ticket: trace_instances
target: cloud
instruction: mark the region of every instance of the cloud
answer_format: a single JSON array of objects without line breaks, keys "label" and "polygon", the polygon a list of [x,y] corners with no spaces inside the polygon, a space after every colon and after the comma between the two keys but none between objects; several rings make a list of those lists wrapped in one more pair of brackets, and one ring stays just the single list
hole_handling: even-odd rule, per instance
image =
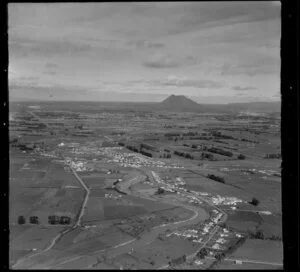
[{"label": "cloud", "polygon": [[40,78],[36,76],[21,76],[23,77],[19,77],[18,80],[23,81],[28,81],[26,82],[31,81],[36,81]]},{"label": "cloud", "polygon": [[49,63],[46,63],[45,67],[48,68],[56,68],[59,66],[57,64],[48,62]]},{"label": "cloud", "polygon": [[261,56],[256,58],[243,60],[236,64],[227,62],[222,65],[221,70],[221,74],[224,75],[247,75],[251,77],[253,76],[260,75],[278,75],[280,71],[280,59],[278,58],[267,56]]},{"label": "cloud", "polygon": [[27,56],[31,54],[42,56],[72,54],[79,54],[83,52],[90,51],[91,49],[91,45],[84,43],[73,41],[66,39],[59,40],[39,41],[27,38],[19,37],[12,37],[9,43],[9,50],[13,54],[17,54],[21,56]]},{"label": "cloud", "polygon": [[257,88],[249,86],[243,87],[239,86],[236,86],[232,87],[232,90],[239,91],[243,91],[256,90]]},{"label": "cloud", "polygon": [[43,73],[43,74],[52,75],[57,75],[57,72],[53,71],[46,71],[44,72]]},{"label": "cloud", "polygon": [[137,49],[154,48],[161,48],[165,46],[164,43],[158,42],[153,42],[145,40],[135,40],[137,41],[132,41],[128,42],[128,45],[136,47]]},{"label": "cloud", "polygon": [[210,80],[190,79],[186,77],[178,77],[173,75],[169,75],[166,80],[161,81],[161,85],[166,86],[186,87],[202,88],[206,88],[210,89],[214,88],[220,88],[224,85],[221,83],[216,81]]},{"label": "cloud", "polygon": [[147,60],[143,62],[144,67],[153,68],[170,68],[184,66],[195,65],[200,64],[201,60],[197,58],[189,55],[190,56],[178,56],[170,54],[156,54],[152,56]]}]

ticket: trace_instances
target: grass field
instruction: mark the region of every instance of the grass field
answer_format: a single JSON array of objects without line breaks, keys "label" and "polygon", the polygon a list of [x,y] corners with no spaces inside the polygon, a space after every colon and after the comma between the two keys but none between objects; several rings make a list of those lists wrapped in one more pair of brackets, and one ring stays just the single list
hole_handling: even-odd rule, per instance
[{"label": "grass field", "polygon": [[[64,227],[46,227],[36,226],[32,226],[28,228],[23,229],[25,230],[15,238],[12,240],[10,245],[11,249],[24,250],[28,250],[34,248],[41,249],[47,246],[47,245],[51,240],[51,238],[54,238],[58,233],[64,229]],[[13,229],[13,227],[10,228]]]},{"label": "grass field", "polygon": [[278,270],[283,270],[283,266],[278,266],[266,264],[247,263],[237,264],[231,261],[223,261],[216,267],[214,268],[217,270],[275,270],[280,269]]},{"label": "grass field", "polygon": [[283,263],[283,247],[281,242],[275,241],[247,239],[246,243],[239,248],[234,252],[230,258],[235,258],[248,259],[260,261],[279,263]]}]

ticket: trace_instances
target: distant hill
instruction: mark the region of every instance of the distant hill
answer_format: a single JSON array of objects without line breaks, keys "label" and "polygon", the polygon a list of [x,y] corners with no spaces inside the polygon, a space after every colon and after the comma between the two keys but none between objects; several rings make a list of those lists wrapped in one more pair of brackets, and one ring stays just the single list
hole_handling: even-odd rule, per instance
[{"label": "distant hill", "polygon": [[194,101],[188,98],[183,95],[171,95],[161,102],[160,101],[160,106],[164,108],[164,109],[178,111],[191,111],[200,110],[200,105]]},{"label": "distant hill", "polygon": [[262,113],[267,113],[280,112],[281,110],[281,102],[252,102],[248,103],[232,103],[228,105],[229,109],[230,109],[234,111],[253,112]]},{"label": "distant hill", "polygon": [[281,102],[251,102],[247,103],[240,103],[218,104],[200,104],[200,107],[201,105],[203,111],[215,113],[247,113],[251,114],[252,113],[280,113],[281,111]]}]

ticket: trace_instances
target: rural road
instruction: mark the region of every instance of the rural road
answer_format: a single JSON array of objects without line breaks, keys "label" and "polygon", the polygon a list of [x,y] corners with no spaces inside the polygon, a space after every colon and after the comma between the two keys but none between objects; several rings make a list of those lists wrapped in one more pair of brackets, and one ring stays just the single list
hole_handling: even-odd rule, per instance
[{"label": "rural road", "polygon": [[46,121],[42,119],[37,115],[33,112],[32,111],[28,111],[28,113],[32,115],[33,117],[37,119],[42,123],[48,128],[51,128],[47,122],[44,122]]},{"label": "rural road", "polygon": [[85,196],[85,198],[82,205],[79,216],[78,215],[77,221],[75,225],[77,227],[79,227],[81,223],[81,219],[84,213],[89,197],[90,193],[90,189],[88,187],[82,180],[78,175],[75,170],[71,167],[69,165],[69,167],[73,173],[84,189],[86,193]]}]

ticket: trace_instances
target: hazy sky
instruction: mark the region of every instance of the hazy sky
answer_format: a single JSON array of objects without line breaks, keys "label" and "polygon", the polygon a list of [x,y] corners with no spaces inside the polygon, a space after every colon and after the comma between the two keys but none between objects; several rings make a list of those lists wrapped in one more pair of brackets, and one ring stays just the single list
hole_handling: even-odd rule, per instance
[{"label": "hazy sky", "polygon": [[11,98],[63,100],[136,101],[159,101],[171,94],[183,94],[201,103],[218,103],[258,101],[280,101],[280,39],[281,35],[280,2],[268,2],[173,2],[125,3],[54,3],[46,4],[14,3],[9,5],[9,93]]}]

